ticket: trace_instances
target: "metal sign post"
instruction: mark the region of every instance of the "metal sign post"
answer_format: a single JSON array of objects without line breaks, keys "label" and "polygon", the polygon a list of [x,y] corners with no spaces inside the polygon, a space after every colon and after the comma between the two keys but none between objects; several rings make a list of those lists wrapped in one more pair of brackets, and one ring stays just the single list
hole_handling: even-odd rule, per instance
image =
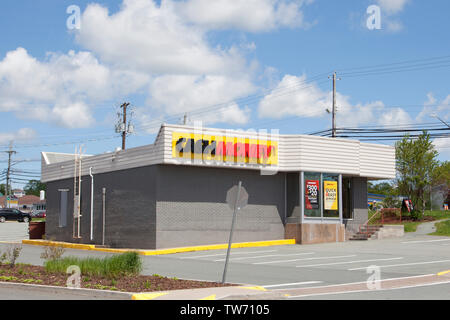
[{"label": "metal sign post", "polygon": [[104,247],[105,243],[105,213],[106,195],[106,188],[102,188],[102,216],[103,220],[102,227],[102,244]]},{"label": "metal sign post", "polygon": [[227,197],[226,199],[228,204],[233,211],[233,215],[231,228],[230,232],[229,241],[227,252],[224,269],[222,281],[223,285],[225,282],[227,269],[232,242],[232,238],[237,211],[246,206],[248,202],[248,194],[242,186],[242,182],[239,180],[239,185],[231,188],[227,193]]}]

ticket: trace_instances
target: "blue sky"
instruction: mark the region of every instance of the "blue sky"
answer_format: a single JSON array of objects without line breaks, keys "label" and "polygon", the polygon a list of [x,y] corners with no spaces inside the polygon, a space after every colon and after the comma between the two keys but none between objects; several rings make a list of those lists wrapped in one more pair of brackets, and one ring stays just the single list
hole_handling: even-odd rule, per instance
[{"label": "blue sky", "polygon": [[[441,123],[429,115],[434,112],[444,121],[450,121],[450,91],[448,76],[450,68],[450,43],[448,39],[450,3],[444,0],[430,2],[414,0],[350,0],[346,1],[304,0],[205,0],[165,1],[139,0],[128,1],[4,0],[0,4],[0,112],[2,123],[0,130],[0,150],[4,151],[13,139],[16,160],[26,159],[39,160],[41,151],[73,152],[77,144],[83,143],[87,154],[96,154],[114,150],[122,141],[113,131],[119,105],[126,101],[131,102],[136,132],[127,139],[127,148],[151,143],[161,122],[177,123],[185,111],[191,121],[202,120],[205,126],[241,129],[279,129],[281,133],[307,133],[331,128],[331,118],[324,110],[331,105],[331,81],[326,77],[336,70],[341,78],[337,85],[337,127],[356,127],[429,123]],[[370,15],[366,11],[370,5],[377,5],[380,10],[381,29],[369,30],[365,24]],[[80,8],[80,29],[68,29],[67,20],[72,16],[65,11],[73,4]],[[349,74],[354,68],[384,65],[385,74]],[[450,138],[435,140],[442,161],[450,158]],[[22,170],[40,171],[40,163],[36,161],[17,164]],[[394,69],[401,66],[411,67],[418,64],[422,67],[409,71]],[[6,153],[0,154],[0,165],[6,168]]]}]

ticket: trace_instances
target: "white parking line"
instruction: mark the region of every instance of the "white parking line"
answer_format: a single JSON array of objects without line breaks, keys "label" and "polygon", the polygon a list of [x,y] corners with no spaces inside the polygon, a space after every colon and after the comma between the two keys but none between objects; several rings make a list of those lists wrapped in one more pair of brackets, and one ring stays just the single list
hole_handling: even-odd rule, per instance
[{"label": "white parking line", "polygon": [[289,286],[299,285],[314,284],[323,283],[323,281],[306,281],[306,282],[288,283],[284,284],[280,284],[270,285],[263,286],[261,287],[268,288],[282,287]]},{"label": "white parking line", "polygon": [[394,258],[378,259],[363,260],[359,260],[351,261],[340,262],[324,264],[305,265],[297,266],[295,267],[307,267],[326,266],[331,265],[348,264],[355,263],[368,262],[379,261],[396,260],[403,259],[403,257],[398,257]]},{"label": "white parking line", "polygon": [[[210,257],[217,256],[226,255],[226,252],[222,253],[216,254],[203,255],[193,256],[183,257],[178,258],[180,259],[193,259],[206,257]],[[264,253],[275,252],[278,250],[268,250],[266,251],[262,251],[244,252],[232,252],[233,255],[240,254],[247,254],[260,253]]]},{"label": "white parking line", "polygon": [[395,290],[402,289],[406,289],[420,287],[438,285],[446,284],[450,283],[450,281],[442,281],[444,282],[439,282],[423,284],[405,286],[394,288],[383,288],[376,290],[355,290],[351,291],[331,292],[321,293],[309,294],[294,296],[289,296],[287,297],[288,299],[305,297],[315,296],[330,295],[345,294],[350,293],[377,292]]},{"label": "white parking line", "polygon": [[438,239],[436,240],[422,240],[412,241],[400,242],[404,244],[413,243],[422,243],[435,242],[450,241],[450,239]]},{"label": "white parking line", "polygon": [[[253,259],[257,258],[261,258],[279,256],[292,256],[305,255],[314,254],[314,252],[310,252],[306,253],[290,254],[283,254],[267,255],[259,256],[247,257],[231,258],[230,260],[234,261],[237,260]],[[213,261],[217,262],[220,261],[225,261],[225,259],[218,259]]]},{"label": "white parking line", "polygon": [[[438,261],[430,261],[424,262],[408,263],[402,264],[378,266],[378,267],[383,268],[392,267],[403,266],[414,265],[431,264],[437,263],[450,262],[450,260],[440,260]],[[348,271],[350,271],[366,269],[366,267],[362,267],[364,268],[358,268],[348,269]]]},{"label": "white parking line", "polygon": [[297,261],[314,260],[331,259],[346,258],[350,257],[354,257],[357,255],[346,255],[344,256],[337,256],[323,257],[305,258],[296,259],[286,260],[270,261],[266,262],[262,262],[252,263],[253,264],[270,264],[277,263],[290,262]]}]

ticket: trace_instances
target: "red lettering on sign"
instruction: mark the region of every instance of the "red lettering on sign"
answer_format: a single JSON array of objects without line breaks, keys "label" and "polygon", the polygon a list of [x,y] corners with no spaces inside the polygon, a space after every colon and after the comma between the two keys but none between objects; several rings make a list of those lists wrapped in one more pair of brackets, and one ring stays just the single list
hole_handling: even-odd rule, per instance
[{"label": "red lettering on sign", "polygon": [[258,159],[262,159],[260,158],[266,159],[267,157],[267,146],[265,145],[258,145]]},{"label": "red lettering on sign", "polygon": [[257,149],[258,151],[258,145],[256,144],[251,144],[249,147],[249,157],[252,158],[258,158],[258,154]]},{"label": "red lettering on sign", "polygon": [[235,153],[234,147],[234,143],[232,142],[226,142],[226,156],[229,156],[234,157]]},{"label": "red lettering on sign", "polygon": [[235,146],[235,155],[238,157],[245,157],[245,144],[243,143],[236,143]]},{"label": "red lettering on sign", "polygon": [[224,154],[224,152],[225,146],[223,141],[219,141],[216,143],[216,147],[215,154],[217,156],[223,156]]}]

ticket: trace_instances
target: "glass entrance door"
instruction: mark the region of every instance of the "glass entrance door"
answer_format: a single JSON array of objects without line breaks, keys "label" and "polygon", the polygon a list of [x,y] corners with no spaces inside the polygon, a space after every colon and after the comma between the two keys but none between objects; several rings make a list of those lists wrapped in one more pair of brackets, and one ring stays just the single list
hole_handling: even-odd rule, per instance
[{"label": "glass entrance door", "polygon": [[343,215],[343,219],[353,219],[353,210],[352,206],[351,189],[351,185],[352,179],[347,177],[343,177],[342,182],[342,187]]}]

